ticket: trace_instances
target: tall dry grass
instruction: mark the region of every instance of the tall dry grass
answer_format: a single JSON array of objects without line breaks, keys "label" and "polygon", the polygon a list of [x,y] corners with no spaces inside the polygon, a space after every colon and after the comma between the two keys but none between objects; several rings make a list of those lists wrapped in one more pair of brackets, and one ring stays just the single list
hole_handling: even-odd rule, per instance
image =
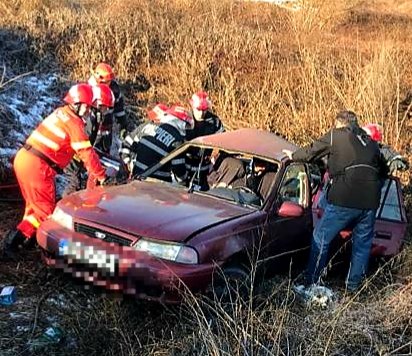
[{"label": "tall dry grass", "polygon": [[[252,126],[279,131],[298,143],[306,143],[327,130],[337,110],[346,107],[359,113],[362,122],[377,121],[385,127],[387,142],[402,150],[406,147],[405,122],[398,112],[399,103],[409,88],[411,52],[406,44],[411,40],[412,20],[406,15],[394,15],[369,11],[362,1],[303,1],[303,9],[299,12],[291,12],[266,4],[252,4],[227,0],[215,1],[164,1],[160,0],[120,1],[73,1],[55,2],[43,0],[30,1],[5,0],[0,25],[3,29],[23,32],[30,40],[31,48],[40,60],[55,60],[61,71],[74,80],[84,80],[97,62],[105,60],[114,66],[121,80],[136,81],[143,73],[153,85],[147,93],[130,92],[129,99],[131,103],[139,99],[147,102],[163,100],[169,102],[181,101],[185,103],[193,91],[204,88],[209,91],[216,109],[229,128]],[[390,18],[390,24],[379,25],[386,16]]]},{"label": "tall dry grass", "polygon": [[[228,128],[251,126],[280,132],[299,144],[307,143],[328,130],[338,109],[348,108],[358,112],[362,123],[379,122],[385,128],[385,141],[409,155],[411,128],[399,105],[412,83],[412,30],[412,23],[406,1],[384,2],[305,0],[301,12],[291,12],[266,4],[245,3],[227,0],[61,0],[3,0],[0,4],[0,37],[3,41],[19,39],[24,43],[18,50],[5,53],[15,72],[28,68],[38,70],[56,70],[68,80],[85,80],[96,63],[106,61],[113,65],[121,81],[133,86],[143,75],[149,79],[152,87],[146,92],[128,91],[129,110],[134,110],[137,102],[186,102],[193,91],[203,88],[210,92],[216,110]],[[78,314],[65,314],[67,327],[80,341],[78,346],[82,352],[107,354],[260,355],[397,354],[411,352],[410,275],[412,268],[409,247],[394,265],[379,270],[363,296],[348,299],[328,312],[316,313],[295,304],[288,278],[269,283],[260,301],[237,301],[231,309],[190,296],[176,317],[176,310],[161,315],[105,301],[97,303],[91,310],[80,308]],[[93,330],[84,338],[84,322]]]}]

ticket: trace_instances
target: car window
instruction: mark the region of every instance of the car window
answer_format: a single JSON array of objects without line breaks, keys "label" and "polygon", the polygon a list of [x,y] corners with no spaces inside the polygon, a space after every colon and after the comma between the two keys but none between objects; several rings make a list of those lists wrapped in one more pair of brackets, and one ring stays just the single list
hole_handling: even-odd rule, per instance
[{"label": "car window", "polygon": [[310,185],[311,191],[313,195],[316,192],[322,181],[322,173],[318,165],[314,164],[308,164],[308,168]]},{"label": "car window", "polygon": [[307,206],[308,186],[308,182],[304,164],[293,164],[288,166],[284,174],[280,188],[278,196],[281,202],[290,201],[294,202],[305,207]]},{"label": "car window", "polygon": [[377,217],[383,219],[387,219],[391,220],[402,221],[401,209],[398,194],[397,186],[395,180],[387,179],[384,184],[381,194],[381,199],[380,208],[377,213]]}]

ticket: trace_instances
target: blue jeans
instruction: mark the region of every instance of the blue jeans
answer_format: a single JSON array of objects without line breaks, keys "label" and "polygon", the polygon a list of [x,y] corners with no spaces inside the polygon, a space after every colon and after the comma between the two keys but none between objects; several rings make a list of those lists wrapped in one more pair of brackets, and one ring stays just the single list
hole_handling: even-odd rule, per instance
[{"label": "blue jeans", "polygon": [[306,272],[306,282],[309,284],[318,283],[321,275],[326,265],[327,261],[329,246],[331,242],[338,234],[341,231],[348,227],[348,225],[354,226],[352,233],[352,252],[350,268],[347,279],[347,288],[350,290],[356,290],[359,286],[367,270],[372,242],[374,234],[374,227],[376,210],[372,209],[363,210],[361,209],[349,208],[333,205],[328,203],[322,217],[314,231],[312,240],[310,256]]}]

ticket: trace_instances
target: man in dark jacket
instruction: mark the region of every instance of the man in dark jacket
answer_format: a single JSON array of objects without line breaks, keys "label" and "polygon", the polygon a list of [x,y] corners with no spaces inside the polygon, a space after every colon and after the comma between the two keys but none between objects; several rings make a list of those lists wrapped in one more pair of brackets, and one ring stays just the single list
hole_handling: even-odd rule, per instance
[{"label": "man in dark jacket", "polygon": [[[194,120],[194,129],[187,132],[186,140],[191,140],[198,137],[220,133],[225,131],[224,127],[219,117],[212,112],[212,105],[207,93],[203,91],[200,91],[192,95],[189,101],[190,103]],[[208,189],[207,176],[211,168],[210,156],[211,152],[210,150],[202,150],[194,148],[187,153],[186,160],[186,166],[188,173],[188,178],[192,185],[196,185],[198,189],[204,191]]]},{"label": "man in dark jacket", "polygon": [[387,173],[386,163],[380,152],[378,144],[374,141],[358,126],[356,115],[350,111],[340,111],[336,118],[335,127],[308,147],[301,148],[292,154],[288,151],[285,151],[293,160],[311,162],[328,155],[328,168],[331,179],[331,183],[327,195],[327,204],[323,215],[313,234],[310,256],[306,272],[306,281],[308,285],[318,283],[321,275],[326,265],[329,245],[339,232],[349,226],[353,228],[352,242],[353,240],[351,265],[347,280],[347,290],[356,291],[360,285],[367,270],[373,235],[376,211],[380,202],[381,185]]},{"label": "man in dark jacket", "polygon": [[113,93],[115,98],[114,107],[109,110],[97,120],[97,119],[89,123],[93,125],[88,127],[88,131],[93,138],[95,143],[95,147],[106,153],[110,153],[110,149],[112,145],[113,137],[113,125],[115,120],[119,124],[120,138],[123,139],[132,128],[130,124],[128,123],[124,106],[124,98],[121,92],[120,87],[115,77],[115,74],[112,67],[106,63],[99,63],[94,70],[88,81],[89,85],[108,84]]},{"label": "man in dark jacket", "polygon": [[166,104],[159,103],[147,112],[147,116],[149,120],[142,123],[135,129],[125,137],[123,141],[121,142],[121,146],[119,150],[119,154],[122,160],[128,168],[129,172],[132,173],[134,164],[136,160],[136,148],[138,144],[142,137],[147,135],[154,136],[156,128],[160,125],[163,119],[167,114],[169,108]]},{"label": "man in dark jacket", "polygon": [[[139,140],[134,140],[131,145],[130,150],[134,158],[132,175],[135,177],[139,175],[149,168],[160,162],[164,157],[182,144],[186,134],[186,130],[193,128],[193,119],[190,114],[182,107],[178,105],[173,105],[163,117],[158,125],[146,130]],[[166,181],[171,182],[175,180],[182,183],[186,178],[185,157],[176,157],[168,164],[164,165],[151,174],[150,176]]]}]

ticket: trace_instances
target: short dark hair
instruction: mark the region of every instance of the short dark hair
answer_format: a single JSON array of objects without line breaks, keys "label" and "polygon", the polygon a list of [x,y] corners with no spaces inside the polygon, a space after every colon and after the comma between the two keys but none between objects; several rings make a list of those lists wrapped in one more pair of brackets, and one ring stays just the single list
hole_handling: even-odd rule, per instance
[{"label": "short dark hair", "polygon": [[346,126],[351,126],[358,125],[357,115],[352,111],[346,110],[341,110],[336,116],[336,121],[337,121]]}]

